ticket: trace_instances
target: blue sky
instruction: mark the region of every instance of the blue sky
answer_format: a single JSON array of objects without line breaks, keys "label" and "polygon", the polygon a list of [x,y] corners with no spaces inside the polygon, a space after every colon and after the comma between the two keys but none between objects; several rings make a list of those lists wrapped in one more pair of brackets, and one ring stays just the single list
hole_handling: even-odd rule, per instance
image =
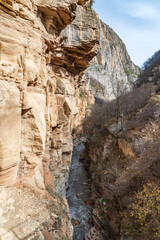
[{"label": "blue sky", "polygon": [[157,51],[160,49],[160,0],[99,0],[95,0],[93,8],[98,14],[100,18],[116,32],[126,45],[129,54],[133,62],[141,67],[143,63]]}]

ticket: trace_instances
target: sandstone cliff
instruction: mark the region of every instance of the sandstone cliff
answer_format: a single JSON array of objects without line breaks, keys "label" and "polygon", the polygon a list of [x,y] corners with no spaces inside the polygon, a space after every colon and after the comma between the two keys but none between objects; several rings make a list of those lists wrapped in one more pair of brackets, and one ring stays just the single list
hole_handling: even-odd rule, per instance
[{"label": "sandstone cliff", "polygon": [[[33,239],[45,238],[39,231],[44,230],[48,237],[72,239],[72,229],[68,214],[68,208],[65,200],[58,196],[56,192],[65,195],[69,169],[73,147],[73,134],[81,128],[81,123],[90,104],[94,103],[93,93],[98,96],[110,99],[116,96],[118,84],[122,86],[120,91],[131,88],[131,84],[140,71],[131,61],[124,45],[117,35],[107,26],[100,21],[97,15],[90,7],[92,1],[88,0],[13,0],[0,0],[0,7],[0,136],[0,185],[5,186],[15,185],[7,188],[1,187],[2,191],[0,198],[1,205],[0,212],[1,221],[0,236],[10,236],[10,239],[14,239],[27,237]],[[16,231],[9,230],[11,224],[13,230],[17,220],[19,225]],[[27,227],[28,222],[33,226],[32,230]],[[32,191],[45,194],[46,196],[39,195]],[[23,186],[29,186],[32,190],[27,189]],[[22,221],[26,225],[21,228]],[[24,208],[21,212],[20,204]],[[88,66],[93,58],[92,65]],[[29,213],[27,208],[32,208]],[[30,200],[33,204],[27,204]]]},{"label": "sandstone cliff", "polygon": [[110,100],[114,99],[117,95],[125,91],[130,91],[140,72],[139,67],[134,64],[131,60],[126,49],[126,47],[122,41],[114,31],[107,25],[100,20],[99,19],[100,42],[100,48],[98,54],[94,58],[91,63],[90,67],[85,71],[85,77],[88,81],[89,89],[91,89],[94,94],[96,98],[101,98],[105,99]]},{"label": "sandstone cliff", "polygon": [[[1,138],[0,141],[0,166],[1,170],[0,181],[1,184],[9,184],[20,179],[35,188],[45,190],[45,180],[49,181],[50,170],[53,180],[53,185],[58,191],[60,186],[64,185],[68,172],[72,151],[72,130],[79,125],[83,116],[88,102],[80,97],[80,92],[85,90],[85,86],[81,86],[81,74],[88,66],[89,62],[96,53],[98,48],[99,36],[97,15],[92,11],[82,6],[86,2],[73,0],[71,1],[12,1],[1,1],[1,4],[0,55],[1,60],[0,65],[0,92],[0,123]],[[89,92],[87,96],[86,98],[90,99]]]},{"label": "sandstone cliff", "polygon": [[[21,238],[37,236],[38,240],[40,226],[45,229],[47,228],[42,226],[46,216],[47,223],[54,239],[65,237],[70,240],[72,236],[72,230],[65,201],[54,194],[54,190],[64,195],[66,189],[66,185],[73,147],[72,138],[72,133],[76,127],[77,130],[85,114],[85,110],[89,103],[95,102],[92,96],[85,88],[85,84],[81,79],[82,72],[88,67],[90,60],[97,54],[99,39],[98,18],[94,11],[90,9],[90,1],[72,0],[58,1],[26,0],[2,0],[0,3],[0,34],[0,185],[7,185],[20,184],[29,186],[34,190],[44,193],[46,189],[49,193],[44,200],[33,198],[33,193],[18,190],[15,186],[9,190],[2,192],[0,213],[2,228],[0,230],[0,236],[5,239],[10,235],[10,239],[17,239],[16,236]],[[33,201],[33,205],[26,205],[31,209],[32,213],[27,214],[25,205],[29,200]],[[12,204],[7,206],[6,197],[11,199]],[[44,211],[44,214],[34,212],[36,205],[40,212]],[[28,221],[33,227],[28,229],[26,225]],[[16,207],[18,203],[22,206],[22,209]],[[19,193],[19,199],[16,198],[16,192]],[[15,232],[7,230],[11,227]],[[23,227],[17,227],[24,223]],[[28,220],[28,215],[32,217]],[[41,207],[38,208],[37,202]],[[8,218],[5,217],[6,211]]]}]

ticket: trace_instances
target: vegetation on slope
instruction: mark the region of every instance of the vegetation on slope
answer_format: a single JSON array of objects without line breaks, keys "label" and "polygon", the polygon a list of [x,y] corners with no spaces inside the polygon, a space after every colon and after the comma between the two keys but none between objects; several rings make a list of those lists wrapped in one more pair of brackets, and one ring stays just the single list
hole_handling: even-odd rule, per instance
[{"label": "vegetation on slope", "polygon": [[[115,239],[120,237],[125,238],[126,235],[133,239],[145,239],[149,240],[154,239],[160,239],[160,173],[159,169],[160,165],[160,100],[160,90],[159,81],[144,81],[139,87],[135,87],[131,93],[123,94],[118,92],[116,100],[109,102],[104,102],[93,106],[90,115],[87,116],[84,122],[84,131],[87,137],[86,150],[86,165],[88,165],[92,180],[92,197],[96,199],[94,214],[94,220],[106,238]],[[158,65],[152,65],[154,70],[158,69]],[[158,62],[151,60],[156,64]]]},{"label": "vegetation on slope", "polygon": [[160,50],[158,51],[150,58],[144,63],[142,67],[142,71],[138,79],[137,84],[140,85],[144,83],[145,82],[151,81],[155,84],[157,84],[160,79]]}]

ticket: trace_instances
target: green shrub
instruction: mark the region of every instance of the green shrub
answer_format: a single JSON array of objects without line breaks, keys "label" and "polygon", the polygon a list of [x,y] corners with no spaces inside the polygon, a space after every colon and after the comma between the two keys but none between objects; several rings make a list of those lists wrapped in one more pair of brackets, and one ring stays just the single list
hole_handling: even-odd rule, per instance
[{"label": "green shrub", "polygon": [[91,8],[95,2],[95,0],[91,0],[90,4]]}]

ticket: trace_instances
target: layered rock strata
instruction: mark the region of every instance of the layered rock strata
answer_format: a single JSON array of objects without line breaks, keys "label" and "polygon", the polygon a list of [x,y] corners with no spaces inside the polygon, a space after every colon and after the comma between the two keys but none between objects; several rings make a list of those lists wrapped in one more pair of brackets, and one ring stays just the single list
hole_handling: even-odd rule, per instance
[{"label": "layered rock strata", "polygon": [[[51,228],[53,233],[59,220],[58,211],[62,207],[58,197],[54,195],[53,189],[64,196],[73,147],[72,138],[73,133],[79,129],[89,104],[94,102],[93,96],[89,89],[93,92],[109,99],[114,98],[117,93],[117,88],[123,79],[129,89],[128,80],[130,83],[139,71],[130,60],[125,48],[118,36],[107,26],[102,23],[96,14],[90,7],[92,1],[82,0],[59,0],[54,1],[32,0],[0,0],[0,7],[0,128],[0,185],[10,185],[19,182],[23,185],[28,185],[37,191],[43,193],[48,190],[55,202],[50,206],[45,206],[45,213],[48,214],[47,208],[57,207],[56,217],[53,216],[54,223]],[[51,235],[56,237],[64,237],[71,238],[71,233],[65,234],[66,229],[71,227],[68,217],[63,214],[67,209],[62,198],[63,211],[61,225],[57,231],[61,231],[64,218],[65,226],[63,234]],[[83,72],[88,68],[91,60],[97,55],[84,77]],[[16,187],[11,188],[11,194],[18,191]],[[6,223],[5,230],[1,228],[2,234],[9,227]],[[87,81],[92,84],[87,89]],[[36,219],[42,223],[45,219]],[[33,194],[28,193],[28,199]],[[100,50],[97,56],[100,41]],[[50,208],[49,214],[53,213]],[[23,193],[24,189],[21,193],[23,199]],[[54,203],[58,201],[58,206]],[[15,213],[11,211],[11,216]]]},{"label": "layered rock strata", "polygon": [[53,183],[57,191],[61,192],[65,184],[71,159],[72,149],[72,131],[79,126],[88,103],[93,101],[90,93],[85,90],[85,85],[81,80],[82,73],[88,66],[91,59],[97,54],[99,38],[98,26],[98,19],[93,10],[89,9],[88,1],[67,0],[63,1],[44,1],[2,0],[0,3],[1,10],[0,11],[0,81],[0,125],[1,136],[0,141],[0,185],[11,184],[19,179],[38,190],[45,190],[45,185]]}]

